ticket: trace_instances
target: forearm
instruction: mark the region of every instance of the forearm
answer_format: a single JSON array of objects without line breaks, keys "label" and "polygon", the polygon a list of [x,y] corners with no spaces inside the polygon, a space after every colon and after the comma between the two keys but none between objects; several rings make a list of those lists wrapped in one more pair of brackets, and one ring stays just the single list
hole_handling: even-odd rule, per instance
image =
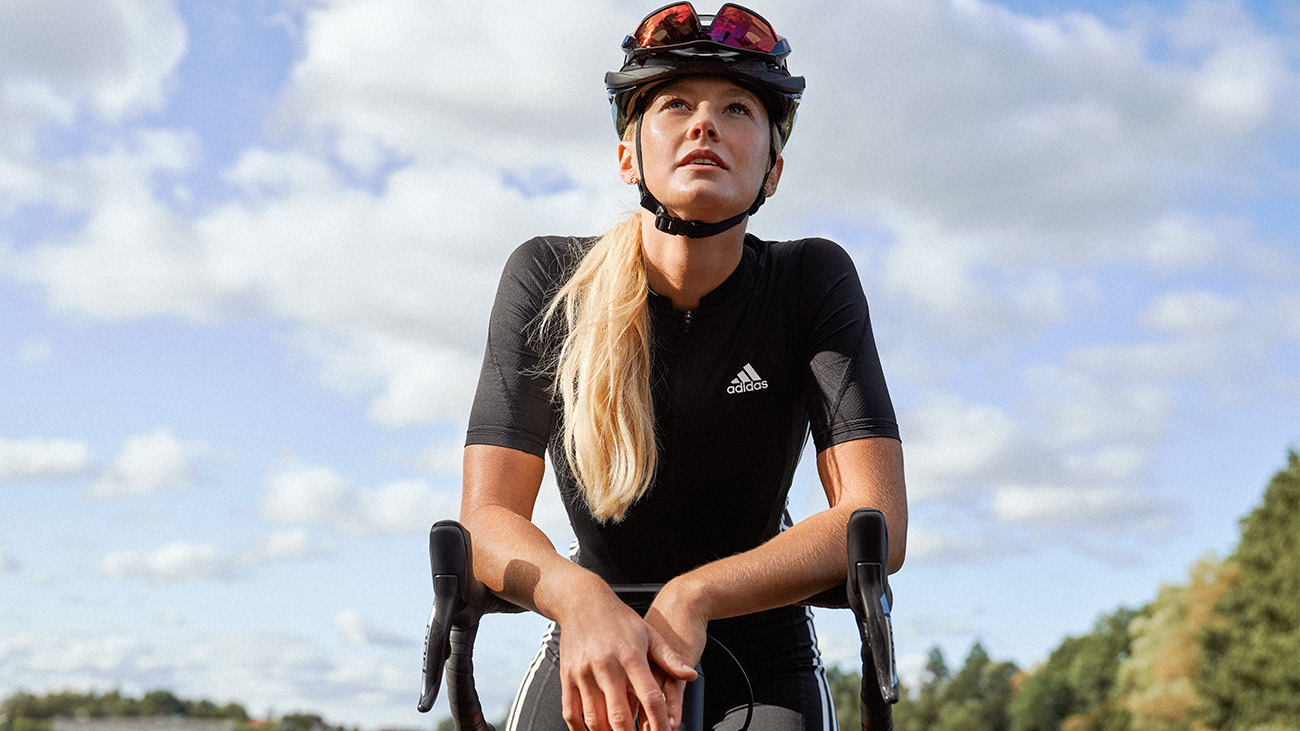
[{"label": "forearm", "polygon": [[703,565],[675,580],[681,599],[698,605],[696,609],[711,620],[743,615],[796,603],[845,581],[845,531],[851,510],[832,508],[811,516],[754,549]]},{"label": "forearm", "polygon": [[572,611],[573,599],[588,593],[584,588],[603,584],[595,575],[560,555],[543,532],[532,522],[505,508],[498,506],[481,506],[462,514],[462,521],[473,537],[476,577],[498,595],[548,618],[559,621]]},{"label": "forearm", "polygon": [[885,516],[889,541],[890,572],[900,569],[906,552],[907,512],[901,447],[895,439],[871,439],[844,443],[818,454],[818,470],[831,507],[805,519],[756,548],[702,566],[675,580],[674,600],[698,603],[697,609],[713,620],[793,604],[846,581],[846,534],[848,519],[860,507],[878,508]]}]

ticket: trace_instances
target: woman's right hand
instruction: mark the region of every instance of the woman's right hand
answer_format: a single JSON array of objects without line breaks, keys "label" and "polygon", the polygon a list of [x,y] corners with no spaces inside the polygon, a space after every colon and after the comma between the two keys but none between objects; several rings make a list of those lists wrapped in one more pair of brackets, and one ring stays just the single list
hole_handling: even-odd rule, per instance
[{"label": "woman's right hand", "polygon": [[672,711],[651,666],[671,677],[687,681],[695,679],[696,673],[649,624],[621,601],[603,583],[592,592],[575,592],[576,604],[566,621],[561,620],[560,659],[563,717],[570,731],[635,731],[638,713],[651,731],[673,731],[680,723],[680,707]]}]

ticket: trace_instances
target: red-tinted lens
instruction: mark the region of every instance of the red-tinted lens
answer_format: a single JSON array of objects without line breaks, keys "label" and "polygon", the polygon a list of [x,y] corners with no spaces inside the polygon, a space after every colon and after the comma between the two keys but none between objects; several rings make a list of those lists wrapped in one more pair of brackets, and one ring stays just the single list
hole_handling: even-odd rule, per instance
[{"label": "red-tinted lens", "polygon": [[725,4],[716,16],[708,32],[709,38],[714,41],[737,49],[766,52],[771,52],[777,44],[777,37],[770,24],[753,12],[735,5]]},{"label": "red-tinted lens", "polygon": [[679,3],[656,12],[646,18],[638,27],[634,37],[639,47],[675,45],[697,39],[700,29],[698,17],[690,3]]}]

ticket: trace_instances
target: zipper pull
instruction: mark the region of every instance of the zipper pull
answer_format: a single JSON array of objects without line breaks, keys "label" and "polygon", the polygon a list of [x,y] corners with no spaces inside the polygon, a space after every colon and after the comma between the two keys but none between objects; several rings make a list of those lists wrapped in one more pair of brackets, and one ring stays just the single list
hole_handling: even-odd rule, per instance
[{"label": "zipper pull", "polygon": [[688,310],[684,312],[684,332],[688,332],[692,323],[693,311]]}]

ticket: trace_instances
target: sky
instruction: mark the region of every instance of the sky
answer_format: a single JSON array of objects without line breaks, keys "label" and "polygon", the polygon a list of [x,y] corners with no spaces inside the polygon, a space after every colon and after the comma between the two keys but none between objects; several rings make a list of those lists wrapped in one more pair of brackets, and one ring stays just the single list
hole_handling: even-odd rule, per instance
[{"label": "sky", "polygon": [[[182,696],[241,702],[258,717],[304,710],[362,728],[431,728],[443,710],[418,715],[421,644],[430,601],[426,529],[459,509],[459,457],[496,281],[509,251],[534,234],[597,234],[634,210],[636,194],[620,181],[602,74],[622,62],[618,42],[652,6],[620,0],[511,3],[423,0],[0,0],[0,698],[17,691],[171,689]],[[913,678],[934,645],[958,665],[974,641],[1026,668],[1118,606],[1142,606],[1207,553],[1230,553],[1245,516],[1300,435],[1300,6],[1286,1],[944,0],[761,3],[759,9],[792,44],[791,68],[809,80],[778,192],[748,226],[763,239],[829,236],[851,252],[863,282],[905,445],[911,518],[906,566],[893,579],[899,664]],[[500,718],[541,636],[539,617],[489,618],[479,636],[478,672],[489,717]],[[823,656],[850,668],[857,638],[845,612],[819,615]],[[800,518],[825,504],[807,457],[790,498]],[[535,519],[560,546],[569,538],[549,476]]]}]

